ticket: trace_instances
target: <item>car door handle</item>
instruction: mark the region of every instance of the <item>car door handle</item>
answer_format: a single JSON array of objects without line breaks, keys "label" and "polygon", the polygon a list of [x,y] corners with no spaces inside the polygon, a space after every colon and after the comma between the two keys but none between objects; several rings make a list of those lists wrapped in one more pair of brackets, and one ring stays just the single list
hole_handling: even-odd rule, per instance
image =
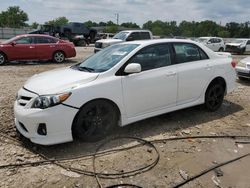
[{"label": "car door handle", "polygon": [[51,48],[54,48],[56,46],[54,45],[50,45]]},{"label": "car door handle", "polygon": [[33,46],[29,46],[30,49],[36,48]]},{"label": "car door handle", "polygon": [[175,76],[176,74],[176,72],[171,72],[173,71],[169,72],[165,75],[168,77]]}]

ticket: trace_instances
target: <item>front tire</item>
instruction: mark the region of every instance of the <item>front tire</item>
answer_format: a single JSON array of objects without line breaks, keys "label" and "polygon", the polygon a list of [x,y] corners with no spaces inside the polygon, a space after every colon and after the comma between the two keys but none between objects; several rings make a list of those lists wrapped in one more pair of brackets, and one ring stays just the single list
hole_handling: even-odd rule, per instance
[{"label": "front tire", "polygon": [[103,100],[96,100],[91,102],[90,102],[85,105],[81,108],[74,121],[74,123],[72,129],[73,136],[80,139],[80,140],[93,142],[99,140],[103,138],[111,132],[112,128],[114,128],[118,123],[118,112],[114,105],[111,102]]},{"label": "front tire", "polygon": [[62,51],[58,51],[54,53],[53,56],[53,61],[57,63],[61,63],[65,60],[65,56],[63,52]]},{"label": "front tire", "polygon": [[6,54],[0,53],[0,65],[4,65],[7,61],[7,59],[5,55]]},{"label": "front tire", "polygon": [[221,47],[219,50],[219,52],[223,52],[225,50]]},{"label": "front tire", "polygon": [[222,84],[218,83],[216,83],[212,85],[208,87],[208,88],[205,95],[205,106],[207,110],[213,112],[219,109],[222,104],[224,97],[225,89]]}]

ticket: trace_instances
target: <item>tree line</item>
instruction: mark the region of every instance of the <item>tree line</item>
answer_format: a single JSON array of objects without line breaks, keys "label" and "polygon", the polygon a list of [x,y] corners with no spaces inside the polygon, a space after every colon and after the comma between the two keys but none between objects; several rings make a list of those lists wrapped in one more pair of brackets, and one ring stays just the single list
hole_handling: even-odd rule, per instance
[{"label": "tree line", "polygon": [[[216,36],[226,38],[250,38],[250,22],[241,23],[233,22],[226,23],[225,25],[222,25],[210,20],[200,21],[202,22],[190,21],[183,21],[178,24],[176,21],[167,21],[165,22],[160,20],[152,21],[148,21],[141,26],[141,27],[135,23],[131,22],[122,23],[119,26],[112,21],[96,23],[98,22],[88,21],[84,22],[86,26],[91,27],[104,27],[105,32],[116,33],[119,29],[119,27],[127,28],[142,29],[147,29],[151,31],[154,35],[163,36],[182,36],[189,37],[212,36]],[[28,27],[37,28],[39,24],[35,22],[31,24],[27,24],[28,18],[28,14],[26,13],[17,6],[11,6],[7,10],[0,13],[0,27],[9,27],[13,28]],[[54,19],[44,23],[57,26],[66,24],[70,21],[65,17],[61,17]]]}]

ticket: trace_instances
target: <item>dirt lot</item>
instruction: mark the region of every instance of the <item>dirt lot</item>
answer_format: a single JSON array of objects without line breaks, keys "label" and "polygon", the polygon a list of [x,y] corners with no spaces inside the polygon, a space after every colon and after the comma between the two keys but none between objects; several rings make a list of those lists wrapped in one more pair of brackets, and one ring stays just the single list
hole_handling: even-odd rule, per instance
[{"label": "dirt lot", "polygon": [[[120,136],[121,137],[135,136],[141,138],[149,140],[182,136],[207,135],[250,135],[250,81],[237,81],[237,89],[232,93],[227,96],[220,110],[213,113],[206,112],[201,106],[186,109],[166,114],[139,122],[122,128],[118,128],[109,138]],[[250,144],[235,144],[235,139],[218,138],[208,139],[190,139],[175,141],[165,141],[154,143],[160,155],[159,163],[150,170],[134,176],[124,178],[106,179],[100,178],[100,183],[104,187],[120,183],[131,183],[143,187],[171,187],[184,180],[182,177],[186,174],[190,177],[218,163],[232,159],[239,156],[250,152]],[[18,90],[30,76],[37,73],[59,67],[68,66],[73,64],[80,60],[85,58],[93,53],[93,47],[87,47],[83,48],[77,48],[77,57],[59,65],[48,62],[38,63],[15,63],[0,67],[0,128],[4,134],[12,138],[16,139],[13,118],[13,103]],[[54,164],[47,164],[15,168],[0,168],[0,187],[85,187],[98,187],[97,180],[93,177],[68,171]],[[0,165],[13,163],[34,162],[42,159],[40,156],[32,152],[32,150],[38,151],[49,158],[54,158],[75,157],[88,154],[93,153],[100,144],[104,142],[94,143],[84,143],[77,141],[70,143],[48,147],[34,146],[24,146],[14,142],[0,135]],[[119,152],[112,153],[108,155],[100,156],[96,159],[96,171],[104,173],[119,173],[137,169],[153,162],[157,156],[155,151],[147,145],[142,146]],[[182,187],[240,187],[245,188],[250,187],[250,157],[247,157],[222,167],[219,172],[212,171]],[[92,157],[85,157],[80,159],[64,162],[63,164],[73,167],[91,171],[93,170],[92,161]],[[132,145],[136,141],[129,139],[120,139],[107,144],[102,150],[108,149],[121,148]],[[244,56],[238,56],[237,60]]]}]

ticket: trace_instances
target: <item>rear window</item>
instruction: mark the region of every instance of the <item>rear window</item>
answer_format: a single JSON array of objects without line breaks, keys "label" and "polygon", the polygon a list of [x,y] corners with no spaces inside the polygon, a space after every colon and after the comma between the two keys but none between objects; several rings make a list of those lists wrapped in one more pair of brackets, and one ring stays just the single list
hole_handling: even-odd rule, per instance
[{"label": "rear window", "polygon": [[203,50],[198,47],[198,46],[188,43],[175,43],[174,45],[175,55],[175,59],[176,63],[182,63],[196,61],[207,59],[208,59],[208,57]]}]

